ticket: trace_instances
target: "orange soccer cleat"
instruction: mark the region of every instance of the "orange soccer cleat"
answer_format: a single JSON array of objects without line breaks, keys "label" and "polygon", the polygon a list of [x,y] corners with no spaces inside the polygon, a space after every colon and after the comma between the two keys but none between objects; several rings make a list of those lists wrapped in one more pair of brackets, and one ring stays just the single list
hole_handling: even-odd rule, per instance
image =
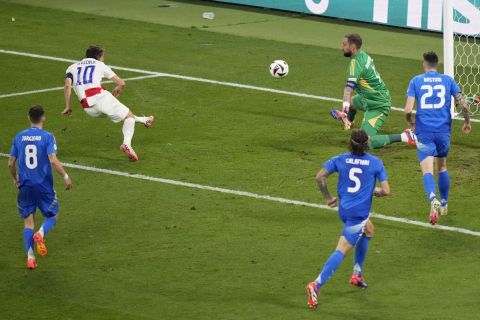
[{"label": "orange soccer cleat", "polygon": [[36,251],[42,256],[46,256],[47,254],[47,250],[44,239],[40,232],[36,232],[33,237],[33,239],[36,245]]}]

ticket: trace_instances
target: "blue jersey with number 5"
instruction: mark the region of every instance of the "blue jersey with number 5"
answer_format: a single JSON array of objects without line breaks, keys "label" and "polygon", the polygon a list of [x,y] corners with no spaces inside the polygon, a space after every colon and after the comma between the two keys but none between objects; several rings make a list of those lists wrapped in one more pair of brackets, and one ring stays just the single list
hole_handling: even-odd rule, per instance
[{"label": "blue jersey with number 5", "polygon": [[343,221],[350,220],[348,221],[356,220],[361,221],[366,219],[369,215],[372,203],[373,192],[377,181],[382,182],[388,179],[386,171],[381,160],[373,155],[367,153],[361,156],[355,155],[351,153],[345,153],[332,158],[324,163],[324,168],[330,173],[338,172],[339,176],[338,178],[337,193],[339,200],[339,214]]},{"label": "blue jersey with number 5", "polygon": [[10,155],[18,159],[18,170],[20,186],[28,186],[37,187],[40,192],[53,192],[53,179],[51,167],[48,155],[58,153],[54,136],[50,132],[37,128],[29,128],[17,134],[13,142]]},{"label": "blue jersey with number 5", "polygon": [[415,134],[428,133],[449,133],[451,129],[451,97],[461,92],[455,81],[449,76],[433,71],[424,74],[418,75],[411,80],[407,92],[407,96],[416,98],[417,104],[417,108],[415,130]]}]

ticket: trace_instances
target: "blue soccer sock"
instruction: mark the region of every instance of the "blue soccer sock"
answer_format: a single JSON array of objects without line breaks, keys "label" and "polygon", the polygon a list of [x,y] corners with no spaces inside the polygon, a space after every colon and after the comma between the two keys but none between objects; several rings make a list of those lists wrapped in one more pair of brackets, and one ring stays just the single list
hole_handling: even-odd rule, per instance
[{"label": "blue soccer sock", "polygon": [[28,258],[34,258],[34,254],[33,250],[34,248],[34,243],[33,238],[34,230],[30,228],[24,228],[24,244],[26,252]]},{"label": "blue soccer sock", "polygon": [[436,186],[434,178],[432,173],[427,173],[423,175],[423,179],[424,187],[426,194],[430,202],[434,199],[436,198]]},{"label": "blue soccer sock", "polygon": [[448,171],[438,172],[438,186],[441,200],[442,206],[446,205],[448,202],[448,197],[450,186],[450,179]]},{"label": "blue soccer sock", "polygon": [[46,235],[55,225],[57,220],[55,216],[47,218],[46,218],[44,222],[40,228],[39,231],[41,233],[42,237]]},{"label": "blue soccer sock", "polygon": [[362,276],[362,271],[366,256],[368,250],[369,242],[372,238],[365,235],[362,235],[362,236],[357,243],[355,248],[354,269],[354,273],[358,275],[358,276]]},{"label": "blue soccer sock", "polygon": [[323,269],[315,281],[318,289],[328,281],[330,277],[331,277],[342,262],[345,257],[345,256],[341,251],[337,250],[329,257],[329,258],[326,262],[323,268]]}]

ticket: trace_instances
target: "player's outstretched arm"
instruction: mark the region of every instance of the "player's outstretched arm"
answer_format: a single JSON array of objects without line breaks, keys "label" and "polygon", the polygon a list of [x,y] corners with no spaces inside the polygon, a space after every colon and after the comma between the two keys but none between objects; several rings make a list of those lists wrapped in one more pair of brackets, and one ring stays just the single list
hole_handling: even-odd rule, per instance
[{"label": "player's outstretched arm", "polygon": [[470,116],[470,112],[468,104],[466,102],[461,93],[459,93],[454,96],[455,102],[456,104],[461,106],[462,108],[462,114],[464,118],[464,124],[462,129],[464,133],[468,134],[471,130]]},{"label": "player's outstretched arm", "polygon": [[415,102],[415,98],[408,95],[404,110],[404,113],[406,117],[406,120],[410,129],[413,129],[415,126],[415,122],[412,117],[412,114]]},{"label": "player's outstretched arm", "polygon": [[61,114],[64,116],[68,116],[71,115],[72,111],[71,104],[71,97],[72,81],[70,78],[66,78],[65,81],[64,90],[65,108],[62,112]]},{"label": "player's outstretched arm", "polygon": [[56,156],[57,155],[53,153],[48,155],[51,164],[54,169],[63,177],[65,184],[65,190],[69,190],[73,187],[73,183],[60,162]]},{"label": "player's outstretched arm", "polygon": [[18,158],[10,156],[8,160],[8,164],[9,170],[13,179],[14,184],[18,189],[19,184],[19,180],[18,175],[16,169],[16,159]]},{"label": "player's outstretched arm", "polygon": [[380,187],[376,187],[374,190],[374,195],[377,197],[382,197],[390,195],[390,188],[389,184],[387,180],[380,182]]},{"label": "player's outstretched arm", "polygon": [[326,180],[329,175],[329,172],[324,168],[322,168],[318,173],[316,177],[316,179],[318,186],[324,197],[326,201],[328,206],[333,208],[337,206],[337,198],[330,195],[327,185]]},{"label": "player's outstretched arm", "polygon": [[124,89],[126,85],[126,82],[122,79],[116,75],[110,79],[117,85],[112,91],[112,95],[116,97],[119,96]]}]

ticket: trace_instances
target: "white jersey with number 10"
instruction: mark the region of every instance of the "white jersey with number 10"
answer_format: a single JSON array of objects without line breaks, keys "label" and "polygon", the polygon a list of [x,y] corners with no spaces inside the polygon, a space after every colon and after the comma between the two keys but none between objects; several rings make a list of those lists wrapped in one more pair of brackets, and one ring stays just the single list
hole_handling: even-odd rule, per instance
[{"label": "white jersey with number 10", "polygon": [[[66,77],[71,79],[74,90],[80,101],[87,98],[84,91],[93,88],[101,88],[101,79],[106,78],[111,79],[116,75],[111,68],[106,65],[101,61],[91,58],[86,58],[69,66],[66,72]],[[93,97],[88,97],[89,103],[91,105],[95,104],[96,97],[100,99],[101,93]]]}]

